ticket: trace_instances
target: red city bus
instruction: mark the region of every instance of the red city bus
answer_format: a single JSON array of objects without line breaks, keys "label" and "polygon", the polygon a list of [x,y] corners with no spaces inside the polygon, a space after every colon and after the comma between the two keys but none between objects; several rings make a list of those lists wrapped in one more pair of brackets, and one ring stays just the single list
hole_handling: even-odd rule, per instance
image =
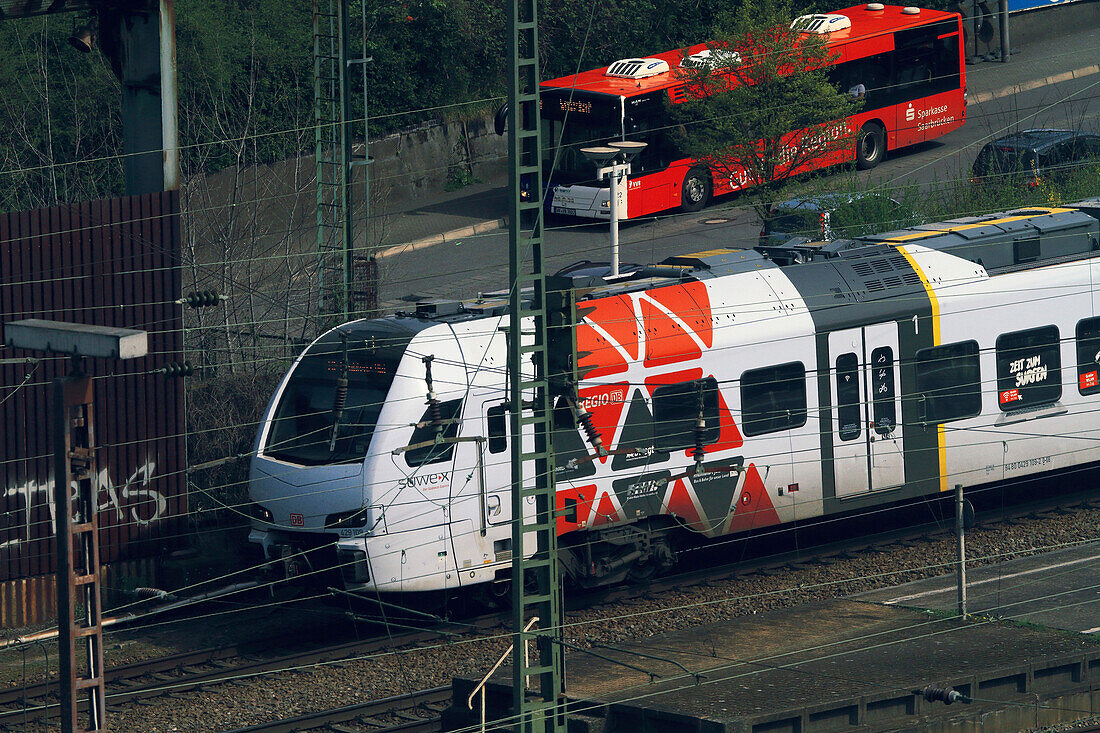
[{"label": "red city bus", "polygon": [[[594,179],[595,166],[580,153],[581,148],[622,140],[643,141],[648,145],[632,163],[628,177],[626,215],[619,218],[632,218],[675,208],[691,212],[703,208],[712,196],[733,192],[745,186],[744,176],[716,176],[678,153],[669,137],[665,99],[677,104],[686,97],[685,80],[674,71],[684,60],[679,49],[644,58],[625,59],[587,72],[542,82],[540,100],[544,144],[548,146],[544,171],[551,171],[550,161],[557,160],[549,182],[548,209],[554,213],[601,219],[611,216],[608,184]],[[855,160],[860,168],[872,168],[887,152],[936,138],[960,127],[965,119],[965,73],[960,16],[956,13],[871,3],[794,21],[809,32],[824,33],[838,60],[828,75],[840,90],[856,92],[862,84],[865,104],[847,120],[853,143],[850,148],[814,159],[811,169]],[[708,51],[702,43],[687,50],[693,57],[685,63],[706,63]]]}]

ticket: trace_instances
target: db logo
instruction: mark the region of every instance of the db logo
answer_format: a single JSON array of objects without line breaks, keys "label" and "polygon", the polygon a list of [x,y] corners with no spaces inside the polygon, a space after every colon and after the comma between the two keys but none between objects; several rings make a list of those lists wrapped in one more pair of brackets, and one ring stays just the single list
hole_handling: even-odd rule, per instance
[{"label": "db logo", "polygon": [[580,398],[580,407],[587,411],[608,405],[622,403],[625,399],[625,389],[620,386],[605,388]]},{"label": "db logo", "polygon": [[297,513],[290,513],[290,526],[299,527],[304,527],[304,515]]}]

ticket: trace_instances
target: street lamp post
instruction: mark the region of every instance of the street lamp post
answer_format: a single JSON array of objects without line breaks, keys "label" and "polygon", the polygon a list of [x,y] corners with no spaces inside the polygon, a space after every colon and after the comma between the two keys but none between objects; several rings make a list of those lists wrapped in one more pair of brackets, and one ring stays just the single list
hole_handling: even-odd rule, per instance
[{"label": "street lamp post", "polygon": [[611,277],[617,277],[619,273],[619,253],[618,226],[621,206],[625,211],[627,194],[622,181],[631,171],[631,162],[646,147],[648,143],[633,141],[613,141],[604,146],[582,148],[580,152],[597,166],[597,176],[602,180],[610,180],[609,192],[611,260]]}]

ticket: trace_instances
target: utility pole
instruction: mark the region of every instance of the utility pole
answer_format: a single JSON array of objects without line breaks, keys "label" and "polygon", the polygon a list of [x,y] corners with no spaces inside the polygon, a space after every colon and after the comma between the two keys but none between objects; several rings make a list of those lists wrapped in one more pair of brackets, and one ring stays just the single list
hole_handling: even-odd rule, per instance
[{"label": "utility pole", "polygon": [[957,607],[959,615],[963,618],[967,618],[965,538],[965,528],[966,522],[965,518],[966,508],[963,496],[963,488],[961,484],[956,484],[955,490],[957,556]]},{"label": "utility pole", "polygon": [[[517,733],[565,733],[565,720],[562,697],[564,661],[560,642],[562,614],[558,567],[552,429],[552,397],[548,383],[547,312],[546,276],[543,268],[541,144],[539,89],[537,0],[512,0],[508,22],[511,75],[508,112],[510,208],[509,261],[510,286],[507,361],[510,412],[512,495],[513,706],[516,717],[514,729]],[[528,697],[525,682],[529,676],[537,677],[539,694]],[[534,433],[533,451],[525,451],[523,434],[528,425]],[[525,630],[529,618],[538,616],[538,629]],[[526,653],[528,641],[535,641],[536,651],[530,658]],[[520,194],[523,182],[530,195],[525,202]],[[525,510],[533,503],[533,514]]]},{"label": "utility pole", "polygon": [[[8,347],[72,356],[72,364],[67,375],[54,380],[54,487],[59,654],[61,731],[105,731],[105,698],[97,509],[98,500],[97,467],[95,454],[92,380],[83,371],[83,357],[127,359],[147,354],[147,334],[143,331],[86,325],[36,319],[6,323],[5,342]],[[88,727],[80,726],[79,703],[82,692],[86,697]],[[78,674],[77,645],[84,643],[85,675]]]}]

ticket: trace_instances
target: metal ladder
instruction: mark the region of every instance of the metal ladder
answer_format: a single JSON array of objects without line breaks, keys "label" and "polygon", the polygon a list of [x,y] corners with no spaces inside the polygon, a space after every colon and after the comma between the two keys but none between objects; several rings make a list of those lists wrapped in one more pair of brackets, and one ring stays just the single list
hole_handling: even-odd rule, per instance
[{"label": "metal ladder", "polygon": [[[77,373],[57,380],[54,387],[55,426],[60,428],[55,436],[55,492],[57,536],[57,567],[60,658],[60,702],[62,731],[105,731],[105,688],[103,654],[97,506],[97,465],[94,439],[93,394],[92,379]],[[80,724],[80,697],[85,699],[86,726]],[[83,645],[84,671],[80,670],[77,649]]]},{"label": "metal ladder", "polygon": [[[558,572],[554,469],[552,437],[552,396],[548,384],[547,308],[546,277],[543,264],[541,205],[542,194],[537,11],[537,0],[512,0],[509,22],[510,54],[512,74],[508,116],[511,201],[509,274],[511,283],[508,336],[508,362],[511,429],[512,485],[512,586],[514,647],[525,648],[529,640],[535,640],[537,652],[533,660],[518,654],[513,663],[513,691],[517,733],[561,733],[566,729],[562,693],[564,671],[561,644],[561,599]],[[534,429],[534,451],[525,451],[522,436],[527,425]],[[525,682],[530,675],[539,678],[539,695],[528,695]],[[535,552],[527,558],[525,536],[534,540]],[[526,518],[524,509],[530,500],[535,504],[534,516]],[[532,630],[527,621],[534,616],[541,619],[539,630]],[[529,361],[532,368],[525,371],[523,365]],[[524,200],[523,187],[531,194]]]},{"label": "metal ladder", "polygon": [[[365,268],[355,255],[355,203],[353,188],[355,167],[369,164],[367,122],[366,67],[371,59],[365,55],[365,24],[361,35],[353,39],[348,0],[313,0],[315,118],[316,206],[319,306],[320,315],[338,315],[345,321],[370,304],[361,302],[374,284],[357,282],[356,272],[373,272],[373,268]],[[369,175],[365,175],[363,183],[364,220],[369,209]],[[365,0],[360,0],[359,12],[364,24],[366,16]],[[361,152],[354,147],[356,138],[362,139]]]}]

